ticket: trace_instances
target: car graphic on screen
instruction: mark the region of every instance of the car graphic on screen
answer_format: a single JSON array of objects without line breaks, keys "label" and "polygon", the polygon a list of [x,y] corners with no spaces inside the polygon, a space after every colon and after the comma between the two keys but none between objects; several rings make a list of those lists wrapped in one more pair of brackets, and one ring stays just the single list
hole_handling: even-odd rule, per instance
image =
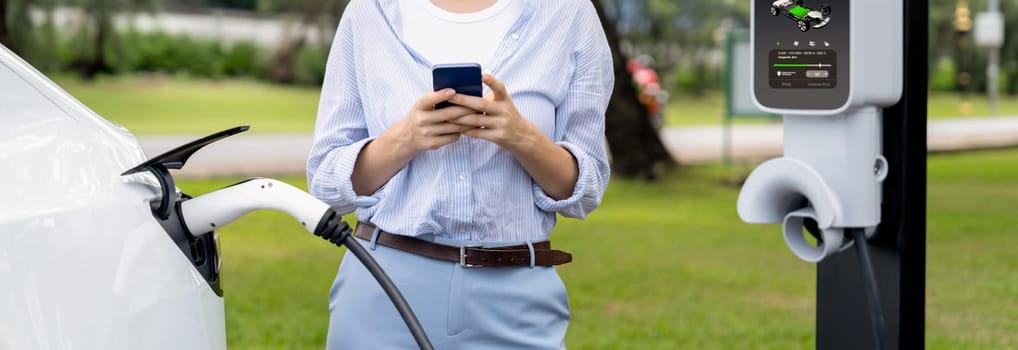
[{"label": "car graphic on screen", "polygon": [[810,28],[819,29],[825,27],[830,21],[830,16],[831,9],[829,5],[824,5],[818,10],[812,9],[803,5],[803,0],[775,0],[770,7],[770,15],[775,16],[782,14],[795,21],[798,29],[802,32],[807,32]]}]

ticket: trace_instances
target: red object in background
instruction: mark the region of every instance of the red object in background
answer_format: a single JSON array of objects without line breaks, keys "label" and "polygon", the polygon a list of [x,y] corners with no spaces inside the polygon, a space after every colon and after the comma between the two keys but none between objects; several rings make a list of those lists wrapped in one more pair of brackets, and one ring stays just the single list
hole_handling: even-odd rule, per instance
[{"label": "red object in background", "polygon": [[639,68],[643,67],[643,65],[636,59],[629,59],[626,65],[627,71],[631,74]]},{"label": "red object in background", "polygon": [[626,68],[629,73],[638,93],[638,100],[646,109],[651,117],[656,129],[660,130],[663,124],[663,117],[662,112],[663,106],[668,102],[668,93],[661,86],[657,72],[652,68],[644,64],[642,60],[633,58],[627,61]]},{"label": "red object in background", "polygon": [[653,69],[645,67],[639,67],[632,75],[634,81],[641,86],[645,86],[649,84],[658,82],[658,75]]},{"label": "red object in background", "polygon": [[660,111],[660,105],[658,97],[662,92],[658,75],[655,70],[642,64],[638,59],[630,59],[627,63],[626,67],[636,85],[639,94],[638,99],[647,109],[652,116]]},{"label": "red object in background", "polygon": [[[651,115],[658,113],[661,107],[659,98],[658,97],[662,92],[660,84],[655,81],[647,84],[641,89],[640,100],[647,108]],[[655,78],[656,80],[656,73]]]}]

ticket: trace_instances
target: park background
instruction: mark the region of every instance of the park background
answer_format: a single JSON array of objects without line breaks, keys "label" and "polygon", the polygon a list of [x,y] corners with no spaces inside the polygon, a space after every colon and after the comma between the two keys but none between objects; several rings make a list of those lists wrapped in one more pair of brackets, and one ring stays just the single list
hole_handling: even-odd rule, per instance
[{"label": "park background", "polygon": [[[734,211],[740,183],[760,159],[738,159],[733,165],[716,161],[693,164],[672,162],[674,155],[663,152],[656,131],[720,126],[726,114],[724,83],[727,38],[748,26],[748,0],[597,0],[621,67],[634,58],[657,74],[660,126],[653,122],[655,112],[638,103],[640,86],[620,67],[608,132],[616,171],[601,208],[585,221],[561,220],[554,237],[557,246],[573,252],[576,262],[559,268],[570,293],[573,321],[567,340],[570,349],[652,349],[811,348],[814,341],[815,266],[798,260],[786,249],[776,226],[744,225]],[[328,48],[345,0],[0,0],[0,40],[105,118],[116,121],[143,139],[167,136],[195,137],[240,124],[252,124],[252,133],[311,136]],[[1018,150],[1004,148],[931,154],[929,160],[926,343],[930,349],[1018,348],[1018,243],[1013,203],[1018,203]],[[343,251],[308,235],[287,216],[260,212],[220,231],[228,342],[234,349],[322,348],[327,328],[327,293]],[[930,120],[982,120],[1018,116],[1018,0],[1000,1],[1007,34],[1000,50],[999,103],[992,111],[987,100],[987,50],[971,43],[972,16],[987,7],[986,1],[930,1],[929,52]],[[237,181],[239,177],[190,178],[177,183],[182,190],[196,196]],[[778,125],[775,118],[740,118],[736,125]],[[295,172],[283,179],[304,188],[304,174]]]}]

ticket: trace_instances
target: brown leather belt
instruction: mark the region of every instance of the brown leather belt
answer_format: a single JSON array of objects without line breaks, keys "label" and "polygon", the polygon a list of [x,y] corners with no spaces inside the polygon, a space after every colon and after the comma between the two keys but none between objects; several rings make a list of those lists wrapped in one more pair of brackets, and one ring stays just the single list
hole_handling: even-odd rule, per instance
[{"label": "brown leather belt", "polygon": [[[454,262],[466,267],[494,267],[531,266],[531,252],[527,245],[500,247],[467,246],[459,247],[439,244],[407,236],[397,235],[385,232],[380,230],[375,243],[391,248],[430,258]],[[550,241],[533,242],[534,266],[553,266],[567,263],[572,261],[571,254],[563,251],[551,249]],[[355,231],[355,237],[370,241],[376,227],[366,223],[359,222]]]}]

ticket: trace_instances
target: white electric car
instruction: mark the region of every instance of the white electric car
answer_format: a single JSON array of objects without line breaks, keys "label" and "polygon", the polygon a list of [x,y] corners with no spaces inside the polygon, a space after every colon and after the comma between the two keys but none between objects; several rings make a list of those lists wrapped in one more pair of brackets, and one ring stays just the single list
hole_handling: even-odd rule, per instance
[{"label": "white electric car", "polygon": [[[101,118],[5,48],[0,47],[0,188],[5,200],[0,201],[0,349],[226,349],[223,299],[216,290],[218,269],[215,234],[177,243],[151,214],[150,202],[162,196],[156,177],[147,173],[125,177],[119,174],[147,160],[135,137],[122,127]],[[178,244],[187,245],[187,255]]]},{"label": "white electric car", "polygon": [[[100,117],[0,44],[0,203],[0,349],[226,349],[224,303],[218,282],[219,260],[215,230],[255,209],[281,210],[291,215],[309,231],[336,244],[350,244],[349,228],[327,205],[285,183],[269,179],[252,179],[194,199],[177,191],[167,169],[180,169],[192,153],[212,142],[245,130],[246,126],[223,131],[148,160],[134,136],[124,128]],[[372,270],[393,299],[422,348],[431,348],[408,306],[374,262],[356,246],[349,248]]]}]

